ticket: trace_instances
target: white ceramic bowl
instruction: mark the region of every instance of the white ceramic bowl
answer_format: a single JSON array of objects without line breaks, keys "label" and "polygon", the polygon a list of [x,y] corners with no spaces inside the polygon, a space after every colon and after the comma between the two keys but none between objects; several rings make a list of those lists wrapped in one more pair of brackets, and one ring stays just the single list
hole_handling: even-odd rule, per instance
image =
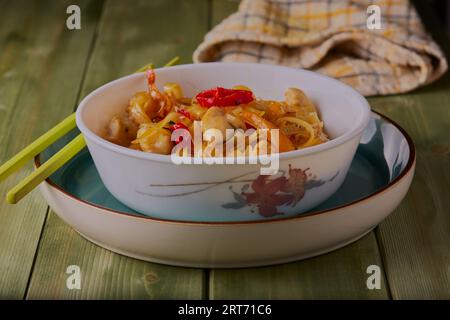
[{"label": "white ceramic bowl", "polygon": [[[352,88],[336,80],[308,71],[271,65],[235,63],[207,63],[156,69],[157,85],[160,86],[167,82],[176,82],[181,85],[186,96],[192,96],[205,89],[217,86],[229,87],[240,84],[250,87],[258,98],[282,100],[285,90],[290,87],[300,87],[318,107],[326,131],[333,140],[323,144],[279,155],[279,173],[265,182],[261,180],[254,184],[260,173],[260,164],[227,165],[213,164],[174,165],[170,156],[146,153],[125,148],[109,142],[101,137],[110,119],[126,107],[129,99],[135,92],[147,89],[144,73],[127,76],[106,84],[84,98],[77,111],[77,125],[83,134],[100,176],[107,189],[119,200],[134,210],[153,217],[189,221],[234,221],[257,220],[296,215],[318,205],[332,195],[343,182],[363,132],[370,118],[370,108],[366,100]],[[266,183],[281,176],[296,182],[294,191],[284,192],[268,187]],[[253,195],[250,203],[244,193]]]},{"label": "white ceramic bowl", "polygon": [[[416,151],[412,140],[402,128],[386,117],[373,113],[359,145],[356,158],[351,166],[345,182],[333,197],[317,208],[309,212],[288,218],[240,222],[191,222],[157,219],[133,213],[116,202],[104,189],[90,158],[83,151],[39,186],[42,193],[50,206],[63,220],[86,238],[101,246],[124,255],[153,262],[192,267],[213,268],[230,268],[259,266],[293,261],[310,257],[336,249],[356,240],[371,230],[390,214],[405,197],[414,175]],[[36,168],[56,153],[67,140],[63,139],[35,158]]]}]

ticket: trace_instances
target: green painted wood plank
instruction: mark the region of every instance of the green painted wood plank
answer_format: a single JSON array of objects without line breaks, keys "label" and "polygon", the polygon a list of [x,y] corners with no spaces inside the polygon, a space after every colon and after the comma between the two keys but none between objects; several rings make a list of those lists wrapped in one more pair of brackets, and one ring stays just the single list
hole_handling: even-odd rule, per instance
[{"label": "green painted wood plank", "polygon": [[381,243],[393,297],[399,299],[450,298],[450,134],[450,76],[446,77],[438,83],[416,93],[403,96],[381,98],[371,101],[375,109],[389,116],[399,123],[410,133],[417,147],[417,162],[415,178],[407,196],[399,208],[380,225],[378,234]]},{"label": "green painted wood plank", "polygon": [[[239,270],[216,270],[211,272],[210,285],[212,299],[228,299],[236,297],[247,299],[310,299],[323,298],[327,299],[342,298],[355,299],[359,298],[378,299],[387,299],[390,295],[384,278],[381,290],[369,290],[366,285],[366,280],[369,275],[365,273],[368,266],[374,264],[379,265],[384,272],[383,266],[374,233],[372,232],[361,240],[347,247],[332,253],[304,261],[271,267]],[[239,1],[219,0],[212,0],[212,24],[215,25],[237,10]]]},{"label": "green painted wood plank", "polygon": [[[84,239],[52,212],[49,216],[44,230],[43,237],[31,283],[28,299],[198,299],[202,297],[202,270],[181,268],[148,263],[116,254],[95,245]],[[81,281],[81,290],[68,289],[66,283],[69,276],[66,271],[71,264],[80,267]]]},{"label": "green painted wood plank", "polygon": [[231,14],[237,11],[240,1],[238,0],[211,0],[212,2],[212,7],[211,22],[212,26],[216,25]]},{"label": "green painted wood plank", "polygon": [[385,280],[382,276],[380,289],[368,290],[366,283],[367,279],[370,275],[366,273],[368,265],[377,265],[382,269],[382,263],[378,254],[375,254],[378,250],[374,233],[372,232],[360,240],[339,250],[317,257],[298,262],[269,267],[231,270],[212,270],[210,276],[210,298],[215,299],[388,299],[388,290]]},{"label": "green painted wood plank", "polygon": [[[174,299],[178,298],[199,299],[204,295],[203,271],[199,269],[187,269],[153,264],[121,256],[96,246],[85,240],[59,219],[54,213],[50,213],[44,231],[28,293],[27,299],[70,299],[74,298],[93,299],[101,298],[110,299],[152,299],[161,298]],[[160,66],[176,55],[180,55],[183,63],[191,62],[192,52],[207,31],[208,11],[207,2],[202,0],[188,1],[177,0],[167,1],[146,1],[140,0],[132,3],[123,1],[108,1],[104,9],[97,39],[82,92],[83,96],[104,83],[129,73],[150,62]],[[69,290],[66,286],[66,267],[72,264],[80,266],[82,274],[82,283],[81,290]]]},{"label": "green painted wood plank", "polygon": [[[389,116],[402,125],[412,136],[418,148],[417,172],[411,190],[402,204],[377,230],[377,236],[381,245],[380,249],[385,265],[385,270],[393,298],[397,299],[412,298],[450,298],[450,199],[448,195],[450,188],[449,178],[450,138],[450,75],[446,77],[435,84],[409,94],[369,99],[373,108]],[[433,22],[438,21],[429,16],[428,9],[419,1],[414,2],[423,17],[425,24],[433,30],[433,35],[446,50],[450,52],[448,38]],[[215,0],[213,8],[213,20],[216,24],[236,9],[229,1]],[[268,281],[268,278],[261,277],[261,281]],[[214,8],[220,8],[219,12]]]},{"label": "green painted wood plank", "polygon": [[126,2],[118,0],[108,1],[101,24],[100,33],[86,79],[83,95],[87,94],[99,86],[111,80],[128,74],[151,62],[156,66],[162,66],[175,56],[181,56],[179,64],[192,63],[192,53],[201,41],[208,28],[208,3],[204,0],[183,1],[179,0],[159,1],[148,1],[144,0],[134,1],[132,5]]},{"label": "green painted wood plank", "polygon": [[[391,287],[393,299],[450,299],[450,124],[450,73],[445,77],[434,84],[405,95],[374,98],[371,102],[374,108],[391,117],[405,128],[412,137],[417,147],[417,163],[415,179],[407,196],[399,208],[379,226],[378,235],[388,273],[387,277]],[[450,43],[448,38],[431,14],[425,3],[418,1],[414,2],[429,30],[450,58]]]},{"label": "green painted wood plank", "polygon": [[[0,162],[4,161],[58,122],[73,110],[83,73],[83,66],[93,38],[95,26],[95,20],[99,13],[99,2],[86,0],[78,1],[8,1],[0,1]],[[2,198],[0,202],[0,298],[22,299],[25,293],[36,250],[47,210],[47,206],[40,196],[34,193],[15,206],[7,205]],[[66,29],[66,7],[74,2],[85,8],[89,8],[91,13],[84,17],[82,31],[73,32]],[[2,196],[21,178],[30,172],[32,166],[28,166],[24,171],[0,185],[0,192]]]}]

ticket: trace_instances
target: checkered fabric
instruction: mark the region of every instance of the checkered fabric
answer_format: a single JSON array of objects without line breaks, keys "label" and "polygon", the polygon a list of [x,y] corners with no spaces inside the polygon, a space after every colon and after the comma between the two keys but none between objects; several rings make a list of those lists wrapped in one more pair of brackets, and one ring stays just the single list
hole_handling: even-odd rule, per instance
[{"label": "checkered fabric", "polygon": [[[364,95],[380,95],[406,92],[431,82],[443,75],[447,69],[447,61],[441,50],[426,32],[415,9],[408,0],[333,0],[242,0],[238,11],[227,18],[206,35],[204,41],[194,52],[194,62],[226,61],[239,62],[256,62],[283,65],[311,69],[346,82]],[[372,29],[368,27],[377,11],[368,11],[369,5],[377,5],[381,10],[381,29]]]}]

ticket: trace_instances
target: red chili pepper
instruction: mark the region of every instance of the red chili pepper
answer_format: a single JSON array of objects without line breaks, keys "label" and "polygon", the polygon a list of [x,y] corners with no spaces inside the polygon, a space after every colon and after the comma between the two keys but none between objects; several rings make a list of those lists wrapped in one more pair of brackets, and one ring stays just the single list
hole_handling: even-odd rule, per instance
[{"label": "red chili pepper", "polygon": [[175,124],[170,127],[170,130],[174,131],[178,129],[184,129],[188,130],[188,127],[184,124],[180,122],[179,122]]},{"label": "red chili pepper", "polygon": [[250,129],[257,129],[255,127],[248,123],[245,123],[246,128],[247,130]]},{"label": "red chili pepper", "polygon": [[[174,130],[181,129],[188,130],[188,127],[182,123],[180,122],[171,126],[170,129],[172,131],[176,131]],[[183,140],[183,136],[179,136],[175,141],[176,144],[178,144]]]},{"label": "red chili pepper", "polygon": [[203,107],[207,107],[218,106],[222,107],[231,106],[236,106],[242,104],[247,104],[254,100],[253,92],[245,90],[227,89],[220,87],[216,88],[212,89],[201,92],[196,97],[197,102]]}]

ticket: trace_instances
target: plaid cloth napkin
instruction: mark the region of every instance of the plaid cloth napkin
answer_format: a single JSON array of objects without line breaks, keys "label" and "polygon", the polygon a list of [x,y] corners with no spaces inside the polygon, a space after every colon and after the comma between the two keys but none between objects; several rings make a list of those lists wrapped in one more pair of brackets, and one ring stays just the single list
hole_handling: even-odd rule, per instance
[{"label": "plaid cloth napkin", "polygon": [[[447,69],[447,61],[441,50],[426,32],[416,11],[408,0],[281,0],[242,0],[238,11],[227,18],[206,35],[204,41],[196,50],[193,57],[194,62],[226,61],[243,62],[259,62],[311,69],[346,82],[364,95],[380,95],[406,92],[427,84],[442,76]],[[381,10],[381,29],[370,30],[367,26],[368,15],[367,10],[369,5],[378,5]]]}]

